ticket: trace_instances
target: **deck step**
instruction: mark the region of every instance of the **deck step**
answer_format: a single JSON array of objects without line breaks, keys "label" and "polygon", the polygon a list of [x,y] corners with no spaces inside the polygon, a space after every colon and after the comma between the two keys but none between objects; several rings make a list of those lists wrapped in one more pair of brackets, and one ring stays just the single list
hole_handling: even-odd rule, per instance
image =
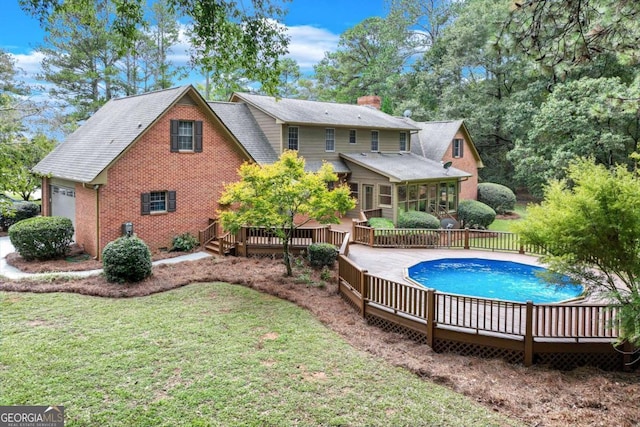
[{"label": "deck step", "polygon": [[230,250],[226,250],[223,254],[220,253],[220,248],[219,241],[217,240],[212,240],[204,246],[204,250],[209,253],[217,255],[228,255],[232,253],[231,252]]}]

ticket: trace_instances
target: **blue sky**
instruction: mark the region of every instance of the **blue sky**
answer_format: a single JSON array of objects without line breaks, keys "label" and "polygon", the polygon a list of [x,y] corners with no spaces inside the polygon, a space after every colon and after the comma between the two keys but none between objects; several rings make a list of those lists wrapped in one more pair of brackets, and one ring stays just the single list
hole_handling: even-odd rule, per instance
[{"label": "blue sky", "polygon": [[[287,4],[289,12],[284,21],[291,39],[289,56],[297,61],[303,72],[311,71],[313,65],[322,59],[325,51],[331,51],[335,49],[341,33],[370,16],[383,16],[385,12],[385,0],[293,0]],[[34,50],[42,41],[44,33],[40,28],[37,20],[25,14],[20,8],[17,0],[3,0],[0,15],[0,48],[14,55],[17,65],[31,76],[38,72],[41,56]],[[178,64],[186,63],[188,57],[185,44],[174,48],[172,60]],[[188,82],[194,82],[192,77]]]}]

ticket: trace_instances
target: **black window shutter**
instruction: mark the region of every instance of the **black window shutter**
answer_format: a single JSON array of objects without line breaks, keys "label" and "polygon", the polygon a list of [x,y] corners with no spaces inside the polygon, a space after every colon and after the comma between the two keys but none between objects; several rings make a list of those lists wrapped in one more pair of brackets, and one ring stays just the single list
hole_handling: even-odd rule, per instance
[{"label": "black window shutter", "polygon": [[141,215],[149,215],[150,213],[150,193],[142,193],[141,196]]},{"label": "black window shutter", "polygon": [[178,146],[178,135],[179,121],[177,120],[171,120],[170,125],[170,151],[173,152],[177,152],[179,151]]},{"label": "black window shutter", "polygon": [[194,151],[197,152],[202,152],[203,150],[203,122],[201,121],[195,121],[194,144]]},{"label": "black window shutter", "polygon": [[460,139],[460,148],[459,153],[461,159],[463,157],[464,141],[463,139]]},{"label": "black window shutter", "polygon": [[168,191],[167,194],[168,203],[167,204],[167,211],[170,212],[175,212],[176,210],[176,191]]}]

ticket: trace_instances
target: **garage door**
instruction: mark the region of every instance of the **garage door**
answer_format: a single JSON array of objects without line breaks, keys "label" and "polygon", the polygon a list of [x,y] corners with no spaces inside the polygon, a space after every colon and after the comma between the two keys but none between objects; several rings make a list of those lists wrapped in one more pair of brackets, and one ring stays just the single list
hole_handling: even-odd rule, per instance
[{"label": "garage door", "polygon": [[51,185],[51,210],[52,216],[60,216],[69,218],[72,222],[75,230],[75,190],[72,188],[55,185]]}]

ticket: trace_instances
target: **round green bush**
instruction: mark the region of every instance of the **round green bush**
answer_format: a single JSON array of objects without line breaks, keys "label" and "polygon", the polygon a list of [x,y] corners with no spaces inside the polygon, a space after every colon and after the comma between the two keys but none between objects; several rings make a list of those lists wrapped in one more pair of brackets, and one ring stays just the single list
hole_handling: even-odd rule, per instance
[{"label": "round green bush", "polygon": [[123,236],[107,244],[102,252],[103,270],[108,281],[121,283],[126,282],[139,282],[152,274],[152,268],[151,253],[147,245],[140,239],[134,236],[129,237]]},{"label": "round green bush", "polygon": [[495,220],[496,212],[489,206],[481,202],[474,200],[464,200],[459,202],[458,209],[458,219],[463,222],[465,227],[475,229],[486,229]]},{"label": "round green bush", "polygon": [[69,251],[73,238],[74,230],[72,222],[69,218],[59,217],[35,217],[22,220],[12,225],[9,229],[9,235],[11,243],[19,254],[26,260],[44,260],[60,258],[64,257]]},{"label": "round green bush", "polygon": [[335,262],[337,258],[338,254],[338,250],[334,245],[327,243],[314,243],[308,246],[308,256],[310,264],[314,267],[320,268],[326,266],[331,267]]},{"label": "round green bush", "polygon": [[423,229],[440,229],[440,221],[434,216],[428,213],[419,211],[408,211],[400,214],[397,224],[398,228]]},{"label": "round green bush", "polygon": [[516,201],[516,197],[512,190],[504,185],[493,183],[482,183],[478,185],[478,201],[490,206],[497,214],[503,214],[514,210]]},{"label": "round green bush", "polygon": [[175,251],[188,252],[192,250],[200,244],[197,238],[189,233],[184,233],[173,238],[171,251]]}]

